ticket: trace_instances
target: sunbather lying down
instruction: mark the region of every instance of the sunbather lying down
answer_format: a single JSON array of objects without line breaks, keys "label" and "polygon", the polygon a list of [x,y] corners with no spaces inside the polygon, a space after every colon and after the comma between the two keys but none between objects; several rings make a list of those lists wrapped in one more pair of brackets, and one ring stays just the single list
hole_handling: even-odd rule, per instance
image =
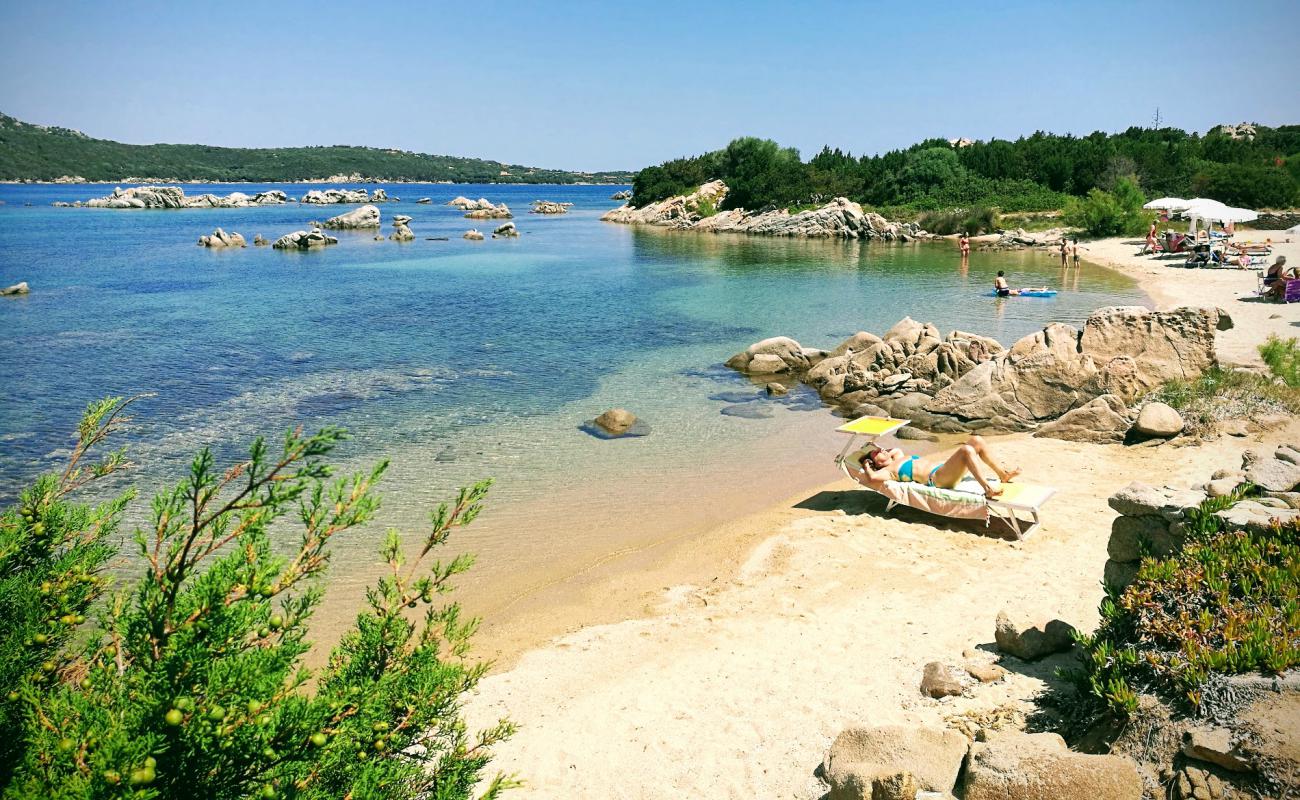
[{"label": "sunbather lying down", "polygon": [[860,457],[858,463],[849,465],[850,472],[861,484],[878,491],[886,481],[916,482],[940,488],[954,489],[967,473],[971,474],[984,490],[987,497],[995,497],[1002,493],[1002,488],[991,484],[981,471],[981,461],[1004,483],[1012,480],[1022,471],[1017,468],[1003,468],[992,456],[984,439],[979,436],[973,436],[952,452],[942,452],[926,456],[906,455],[900,449],[868,448]]}]

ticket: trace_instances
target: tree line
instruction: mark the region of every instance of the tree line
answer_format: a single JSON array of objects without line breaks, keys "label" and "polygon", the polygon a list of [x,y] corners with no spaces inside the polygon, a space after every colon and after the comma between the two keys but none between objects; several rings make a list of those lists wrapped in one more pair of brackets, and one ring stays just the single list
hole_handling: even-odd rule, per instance
[{"label": "tree line", "polygon": [[721,150],[675,159],[640,170],[633,179],[634,203],[641,205],[691,191],[708,180],[721,179],[731,188],[722,208],[757,209],[806,206],[842,196],[872,207],[930,210],[962,206],[994,206],[1012,212],[1063,208],[1071,197],[1083,197],[1093,190],[1114,191],[1123,179],[1135,183],[1148,196],[1210,197],[1232,205],[1254,208],[1284,208],[1300,204],[1300,124],[1272,128],[1255,125],[1253,138],[1237,138],[1217,128],[1203,135],[1174,128],[1132,128],[1117,134],[1097,132],[1081,137],[1040,132],[1013,141],[998,139],[954,145],[943,139],[928,139],[906,148],[868,157],[827,147],[805,162],[796,149],[754,137],[737,138]]}]

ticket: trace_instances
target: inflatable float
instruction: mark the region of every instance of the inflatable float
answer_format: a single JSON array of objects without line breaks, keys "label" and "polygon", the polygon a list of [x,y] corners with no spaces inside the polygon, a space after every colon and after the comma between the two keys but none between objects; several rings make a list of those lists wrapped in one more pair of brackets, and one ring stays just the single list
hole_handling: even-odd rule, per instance
[{"label": "inflatable float", "polygon": [[[1010,296],[1029,297],[1053,297],[1057,295],[1057,290],[1025,290]],[[989,291],[988,296],[996,297],[999,296],[996,291]]]}]

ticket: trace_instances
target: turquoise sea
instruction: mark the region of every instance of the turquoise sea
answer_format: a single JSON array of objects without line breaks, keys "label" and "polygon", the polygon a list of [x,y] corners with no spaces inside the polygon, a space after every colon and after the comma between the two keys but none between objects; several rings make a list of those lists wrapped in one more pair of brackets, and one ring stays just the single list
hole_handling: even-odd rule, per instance
[{"label": "turquoise sea", "polygon": [[[81,408],[98,395],[152,393],[137,403],[129,440],[141,488],[153,490],[203,445],[233,459],[257,432],[275,436],[291,425],[341,424],[356,434],[340,457],[351,466],[390,456],[383,523],[417,527],[434,500],[480,476],[498,478],[492,509],[499,519],[469,545],[493,557],[501,576],[577,549],[592,554],[626,545],[619,521],[644,520],[685,501],[678,489],[728,463],[732,481],[785,468],[799,440],[774,453],[763,446],[793,424],[828,430],[837,422],[805,391],[777,401],[754,399],[759,419],[723,415],[721,410],[757,390],[719,364],[755,339],[784,333],[809,346],[831,346],[857,330],[881,332],[903,316],[993,336],[1007,343],[1054,320],[1078,323],[1095,307],[1146,300],[1127,278],[1092,266],[1062,274],[1055,257],[1040,253],[975,253],[963,269],[953,246],[781,240],[641,229],[599,222],[617,186],[384,185],[400,202],[380,205],[386,237],[393,213],[412,215],[415,242],[373,241],[373,233],[340,233],[341,244],[308,254],[251,247],[223,252],[195,246],[198,237],[217,228],[273,239],[354,206],[274,206],[246,209],[147,211],[53,208],[49,204],[106,195],[109,185],[0,185],[0,285],[29,281],[30,296],[0,299],[0,498],[7,502],[35,475],[60,463]],[[509,204],[522,235],[517,239],[465,241],[460,234],[472,226],[490,232],[495,220],[468,220],[444,203],[458,194]],[[628,407],[649,423],[651,435],[637,440],[598,441],[578,425],[612,406]],[[1014,285],[1050,285],[1062,290],[1056,298],[997,300],[986,295],[997,269],[1007,269]],[[531,200],[573,202],[567,216],[528,215]],[[185,185],[187,195],[276,188],[260,185]],[[570,499],[550,518],[534,511],[556,497]],[[281,185],[293,197],[317,185]]]}]

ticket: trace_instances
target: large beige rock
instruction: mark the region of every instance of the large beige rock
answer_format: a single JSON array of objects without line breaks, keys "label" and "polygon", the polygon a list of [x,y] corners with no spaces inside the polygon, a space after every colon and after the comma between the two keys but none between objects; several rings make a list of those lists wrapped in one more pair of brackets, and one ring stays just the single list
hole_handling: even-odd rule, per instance
[{"label": "large beige rock", "polygon": [[536,214],[549,215],[566,214],[573,203],[567,202],[562,202],[544,201],[541,200],[537,201],[533,201],[530,213]]},{"label": "large beige rock", "polygon": [[358,208],[333,217],[323,223],[323,227],[331,229],[350,230],[379,229],[381,225],[381,216],[380,211],[375,205],[365,205]]},{"label": "large beige rock", "polygon": [[470,229],[465,232],[462,238],[473,241],[483,241],[485,238],[484,234],[476,229]]},{"label": "large beige rock", "polygon": [[30,286],[25,281],[0,289],[0,296],[11,296],[24,295],[30,293]]},{"label": "large beige rock", "polygon": [[1145,436],[1164,438],[1170,438],[1182,432],[1185,424],[1183,419],[1177,411],[1165,403],[1153,401],[1143,404],[1133,428],[1136,432]]},{"label": "large beige rock", "polygon": [[1226,314],[1216,310],[1185,308],[1156,313],[1140,307],[1112,307],[1093,312],[1081,330],[1055,322],[1015,343],[1010,349],[969,370],[949,386],[939,391],[925,409],[933,413],[954,417],[977,429],[1030,430],[1104,394],[1113,394],[1126,403],[1173,379],[1192,380],[1215,363],[1214,338],[1216,331],[1232,325]]},{"label": "large beige rock", "polygon": [[1284,444],[1271,453],[1248,449],[1243,455],[1243,472],[1247,481],[1266,490],[1276,492],[1288,492],[1294,490],[1300,483],[1300,464],[1294,462],[1294,451]]},{"label": "large beige rock", "polygon": [[962,796],[966,800],[1064,800],[1078,798],[1082,800],[1141,800],[1143,788],[1136,766],[1125,757],[1110,755],[1086,755],[1069,751],[1060,736],[1049,733],[1030,734],[1008,733],[994,736],[987,741],[974,743],[971,747]]},{"label": "large beige rock", "polygon": [[853,794],[854,786],[862,787],[864,775],[872,779],[866,782],[868,790],[872,781],[906,772],[914,776],[918,790],[949,793],[954,787],[968,748],[968,741],[961,734],[951,730],[890,725],[886,726],[849,728],[840,733],[833,743],[822,765],[823,776],[832,787],[830,797],[834,800],[846,800],[864,795]]},{"label": "large beige rock", "polygon": [[367,190],[363,189],[350,190],[333,188],[324,190],[310,190],[302,196],[300,202],[307,204],[361,204],[385,200],[383,196],[372,198]]},{"label": "large beige rock", "polygon": [[1080,407],[1070,410],[1060,417],[1039,427],[1033,436],[1052,438],[1070,441],[1104,444],[1122,442],[1132,424],[1129,411],[1123,400],[1115,395],[1105,394]]}]

